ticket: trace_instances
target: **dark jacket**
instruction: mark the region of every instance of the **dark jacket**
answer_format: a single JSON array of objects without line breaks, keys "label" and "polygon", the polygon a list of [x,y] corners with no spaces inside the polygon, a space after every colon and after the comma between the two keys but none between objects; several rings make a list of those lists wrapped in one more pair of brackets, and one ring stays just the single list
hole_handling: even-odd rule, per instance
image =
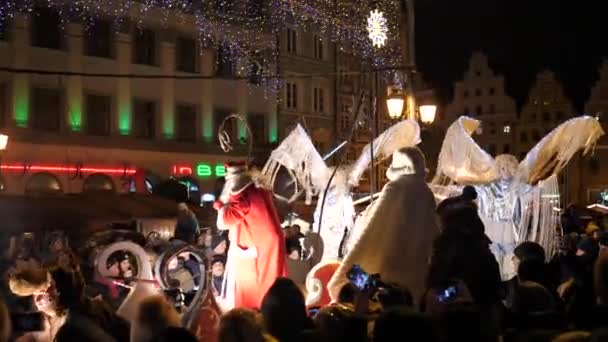
[{"label": "dark jacket", "polygon": [[427,280],[427,288],[441,286],[453,279],[460,279],[466,284],[475,302],[482,308],[501,304],[501,281],[498,263],[489,248],[487,237],[480,235],[463,234],[452,231],[445,231],[434,241],[434,248]]}]

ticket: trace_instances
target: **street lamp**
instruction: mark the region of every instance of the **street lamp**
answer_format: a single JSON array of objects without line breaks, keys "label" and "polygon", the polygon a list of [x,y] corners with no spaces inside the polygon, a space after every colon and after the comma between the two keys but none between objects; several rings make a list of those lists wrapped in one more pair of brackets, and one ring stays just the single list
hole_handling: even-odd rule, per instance
[{"label": "street lamp", "polygon": [[[400,89],[389,89],[390,96],[389,94],[386,101],[389,115],[391,119],[396,120],[401,118],[405,104],[405,95]],[[433,105],[422,105],[418,107],[418,111],[413,114],[418,114],[417,117],[423,125],[429,125],[433,123],[435,119],[437,106]],[[416,118],[416,115],[413,115],[413,118]],[[411,102],[408,106],[412,106]]]},{"label": "street lamp", "polygon": [[419,108],[419,113],[420,121],[424,124],[431,124],[434,122],[437,108],[437,106],[433,105],[421,105]]},{"label": "street lamp", "polygon": [[398,90],[393,90],[391,94],[387,98],[386,103],[387,101],[388,112],[391,119],[399,119],[403,113],[403,109],[405,102],[404,94],[403,94]]}]

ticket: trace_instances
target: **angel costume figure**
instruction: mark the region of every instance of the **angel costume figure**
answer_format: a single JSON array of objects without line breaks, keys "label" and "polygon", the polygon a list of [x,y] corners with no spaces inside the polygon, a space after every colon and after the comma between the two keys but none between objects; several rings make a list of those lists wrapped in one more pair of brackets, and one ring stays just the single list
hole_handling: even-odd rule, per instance
[{"label": "angel costume figure", "polygon": [[347,281],[346,274],[356,263],[369,274],[379,274],[384,282],[393,282],[408,288],[416,300],[423,295],[429,259],[431,255],[433,241],[439,232],[436,222],[435,199],[425,180],[425,158],[417,146],[401,149],[394,153],[392,163],[386,174],[389,181],[384,187],[377,201],[373,202],[357,221],[356,225],[362,225],[361,235],[345,258],[328,285],[331,296],[335,300],[340,289]]},{"label": "angel costume figure", "polygon": [[[371,162],[371,147],[368,143],[354,164],[340,167],[330,185],[326,199],[322,198],[333,169],[327,166],[323,158],[319,155],[305,130],[299,124],[271,155],[262,173],[273,182],[281,166],[291,173],[297,184],[302,187],[289,201],[294,201],[305,191],[307,204],[311,204],[312,195],[319,195],[314,217],[313,230],[319,232],[324,244],[322,260],[338,260],[340,255],[340,245],[346,232],[350,232],[353,227],[355,215],[355,210],[351,194],[351,188],[357,186],[361,177]],[[403,120],[389,128],[374,140],[374,160],[380,160],[388,157],[400,148],[414,146],[420,142],[420,128],[415,120]],[[324,203],[322,222],[320,215],[322,203]]]},{"label": "angel costume figure", "polygon": [[439,156],[437,171],[432,187],[438,200],[459,193],[463,185],[474,185],[478,195],[479,212],[486,229],[486,233],[493,242],[492,249],[501,268],[501,276],[504,282],[514,277],[516,272],[511,262],[513,249],[519,243],[527,240],[537,242],[545,249],[547,258],[552,258],[556,251],[556,241],[559,235],[558,224],[559,190],[557,175],[579,149],[583,149],[586,154],[604,133],[599,122],[592,117],[582,117],[571,119],[559,126],[546,136],[529,152],[520,164],[513,155],[499,155],[494,159],[476,144],[471,136],[480,125],[480,121],[467,117],[460,117],[448,130]]},{"label": "angel costume figure", "polygon": [[219,201],[214,206],[218,212],[218,229],[229,230],[229,239],[231,243],[228,252],[224,290],[224,307],[229,309],[237,307],[259,308],[263,297],[277,277],[282,277],[287,275],[285,263],[286,257],[284,238],[271,193],[254,183],[248,173],[246,165],[233,163],[227,166],[226,183]]}]

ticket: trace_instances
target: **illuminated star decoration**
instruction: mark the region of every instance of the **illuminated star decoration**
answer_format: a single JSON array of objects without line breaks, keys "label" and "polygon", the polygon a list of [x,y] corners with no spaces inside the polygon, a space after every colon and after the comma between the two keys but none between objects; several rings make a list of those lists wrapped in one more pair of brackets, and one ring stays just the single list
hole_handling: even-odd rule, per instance
[{"label": "illuminated star decoration", "polygon": [[373,45],[374,46],[379,48],[384,46],[387,39],[387,33],[388,31],[386,17],[385,19],[384,14],[376,9],[371,12],[367,20],[368,25],[367,26],[369,37],[372,41]]}]

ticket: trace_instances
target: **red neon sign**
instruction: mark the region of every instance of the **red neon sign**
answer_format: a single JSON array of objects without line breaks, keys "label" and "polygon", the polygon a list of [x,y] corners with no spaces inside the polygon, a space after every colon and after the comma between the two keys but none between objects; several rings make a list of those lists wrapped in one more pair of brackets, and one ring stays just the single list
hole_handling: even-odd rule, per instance
[{"label": "red neon sign", "polygon": [[100,168],[86,167],[64,166],[56,166],[34,165],[27,165],[5,164],[0,165],[0,170],[13,171],[17,171],[24,172],[22,171],[53,172],[67,173],[70,172],[95,173],[116,174],[125,174],[132,175],[136,173],[136,169],[130,168]]},{"label": "red neon sign", "polygon": [[174,165],[173,168],[173,174],[176,175],[185,176],[189,176],[193,174],[193,170],[192,167],[186,166],[182,166]]}]

